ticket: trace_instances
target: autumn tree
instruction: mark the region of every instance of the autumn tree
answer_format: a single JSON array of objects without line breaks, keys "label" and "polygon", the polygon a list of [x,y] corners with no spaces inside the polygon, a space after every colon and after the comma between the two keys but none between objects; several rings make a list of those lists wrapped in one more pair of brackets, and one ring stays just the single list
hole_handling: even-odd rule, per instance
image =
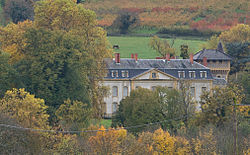
[{"label": "autumn tree", "polygon": [[[22,130],[18,129],[10,128],[6,126],[1,126],[0,129],[0,150],[1,154],[37,154],[41,153],[40,151],[40,147],[41,141],[38,139],[37,138],[38,136],[36,134],[29,131]],[[1,112],[0,115],[0,124],[10,125],[14,126],[18,126],[21,127],[22,125],[15,119]]]},{"label": "autumn tree", "polygon": [[242,99],[244,98],[244,94],[242,93],[242,89],[237,87],[236,85],[232,85],[224,88],[219,88],[217,87],[212,89],[212,93],[208,92],[204,92],[202,96],[201,97],[200,106],[201,104],[201,112],[199,117],[198,118],[198,123],[203,126],[207,124],[212,124],[216,126],[223,126],[223,124],[232,118],[232,110],[235,105],[241,104]]},{"label": "autumn tree", "polygon": [[149,44],[150,47],[163,57],[166,57],[166,54],[170,54],[170,56],[176,55],[175,54],[175,48],[174,50],[173,45],[174,44],[170,45],[167,40],[161,40],[159,37],[155,36],[151,38]]},{"label": "autumn tree", "polygon": [[80,130],[87,127],[89,124],[89,123],[91,116],[91,108],[88,107],[88,105],[83,103],[79,101],[72,101],[68,99],[69,100],[64,101],[64,104],[61,104],[59,108],[57,109],[56,114],[61,124],[64,129],[69,130]]},{"label": "autumn tree", "polygon": [[6,92],[4,96],[0,101],[0,109],[1,113],[5,114],[16,120],[22,125],[29,128],[33,128],[46,129],[48,128],[48,119],[49,115],[46,112],[46,111],[48,107],[44,104],[44,100],[39,98],[35,98],[35,96],[27,92],[23,89],[15,89],[11,90],[10,90]]}]

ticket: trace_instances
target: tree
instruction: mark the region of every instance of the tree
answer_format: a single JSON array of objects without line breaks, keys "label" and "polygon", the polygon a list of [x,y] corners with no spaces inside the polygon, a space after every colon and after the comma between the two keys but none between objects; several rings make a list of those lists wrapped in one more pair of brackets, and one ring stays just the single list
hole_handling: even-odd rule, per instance
[{"label": "tree", "polygon": [[248,25],[243,24],[239,24],[235,26],[230,29],[230,30],[222,32],[219,36],[220,39],[225,43],[242,42],[240,43],[250,42],[250,26]]},{"label": "tree", "polygon": [[0,51],[0,71],[1,69],[0,76],[0,82],[1,80],[0,89],[0,98],[2,98],[7,90],[9,90],[13,88],[14,87],[18,86],[20,82],[18,76],[18,75],[13,65],[12,65],[8,63],[9,59],[9,55]]},{"label": "tree", "polygon": [[18,123],[25,127],[29,128],[48,129],[48,119],[49,115],[46,113],[47,107],[44,103],[44,100],[39,98],[35,98],[35,96],[27,92],[23,89],[15,89],[11,90],[10,90],[6,92],[4,96],[0,101],[0,109],[1,113],[10,116],[10,118],[16,119]]},{"label": "tree", "polygon": [[202,126],[206,125],[207,124],[212,124],[218,127],[219,126],[223,126],[226,122],[232,118],[232,112],[233,106],[237,105],[241,103],[244,97],[244,94],[242,93],[242,89],[237,87],[236,85],[231,85],[231,86],[223,88],[219,88],[217,87],[212,89],[212,94],[209,92],[204,92],[201,96],[201,102],[200,100],[201,108],[201,112],[199,115],[198,120],[198,124]]},{"label": "tree", "polygon": [[91,116],[91,108],[88,107],[88,105],[83,103],[79,101],[72,101],[68,99],[68,100],[65,101],[63,105],[62,103],[58,109],[57,108],[56,115],[60,121],[60,124],[61,122],[63,128],[67,130],[80,130],[87,127],[89,123]]},{"label": "tree", "polygon": [[117,130],[109,128],[109,131],[105,131],[105,128],[102,126],[96,134],[95,136],[91,136],[89,139],[89,142],[92,149],[96,154],[117,154],[121,153],[119,148],[123,140],[125,140],[125,139],[127,135],[127,131],[124,129]]},{"label": "tree", "polygon": [[217,47],[220,41],[220,38],[215,35],[214,35],[208,40],[207,41],[207,42],[201,45],[203,46],[200,47],[207,49],[217,49]]},{"label": "tree", "polygon": [[121,11],[114,21],[113,22],[112,26],[115,28],[118,28],[120,34],[127,34],[129,30],[130,27],[138,23],[139,23],[139,18],[137,14],[135,13],[133,13],[125,11]]},{"label": "tree", "polygon": [[184,44],[180,46],[181,50],[180,48],[181,53],[180,56],[181,57],[184,59],[188,59],[189,57],[189,52],[188,45],[184,45]]},{"label": "tree", "polygon": [[161,40],[159,37],[155,36],[151,38],[149,44],[150,47],[163,57],[166,57],[166,54],[170,54],[170,56],[176,55],[175,54],[175,48],[174,50],[173,45],[174,44],[170,45],[167,40]]},{"label": "tree", "polygon": [[33,1],[31,0],[7,0],[5,3],[4,12],[6,19],[8,19],[10,18],[12,22],[14,22],[16,25],[18,22],[22,22],[26,20],[33,20],[34,14]]},{"label": "tree", "polygon": [[[1,154],[37,154],[41,153],[40,146],[41,142],[38,138],[37,140],[38,135],[29,131],[22,130],[1,126],[0,129],[0,150]],[[11,116],[6,115],[1,112],[0,115],[0,124],[4,124],[9,125],[18,126],[22,127],[18,122],[16,119],[9,117]]]},{"label": "tree", "polygon": [[5,27],[0,27],[0,34],[1,48],[3,52],[9,53],[10,57],[10,58],[9,62],[13,64],[21,60],[24,56],[24,51],[23,51],[26,45],[26,39],[24,36],[24,35],[28,29],[33,27],[33,23],[31,21],[27,20],[23,22],[19,22],[18,24],[11,23],[9,24]]}]

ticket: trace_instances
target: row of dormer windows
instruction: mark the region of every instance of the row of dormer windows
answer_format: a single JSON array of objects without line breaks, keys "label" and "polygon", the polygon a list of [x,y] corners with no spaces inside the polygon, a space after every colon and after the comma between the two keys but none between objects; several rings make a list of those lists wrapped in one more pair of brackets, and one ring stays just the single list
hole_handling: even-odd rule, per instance
[{"label": "row of dormer windows", "polygon": [[[122,72],[121,70],[121,77],[129,77],[129,72],[127,70],[123,70]],[[119,75],[118,70],[115,70],[111,71],[111,77],[119,77]]]},{"label": "row of dormer windows", "polygon": [[[196,78],[196,72],[194,71],[189,71],[189,75],[188,73],[189,77],[190,78]],[[185,71],[178,71],[178,77],[181,78],[185,78]],[[200,77],[203,78],[207,78],[207,71],[200,71]]]}]

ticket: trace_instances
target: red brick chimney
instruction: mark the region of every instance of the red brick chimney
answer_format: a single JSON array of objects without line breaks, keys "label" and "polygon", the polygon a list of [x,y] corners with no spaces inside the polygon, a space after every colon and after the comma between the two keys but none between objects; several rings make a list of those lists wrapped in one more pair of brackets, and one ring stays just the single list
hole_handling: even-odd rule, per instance
[{"label": "red brick chimney", "polygon": [[131,57],[131,59],[134,59],[134,54],[132,52]]},{"label": "red brick chimney", "polygon": [[138,54],[136,52],[134,55],[135,57],[136,62],[138,59]]},{"label": "red brick chimney", "polygon": [[168,54],[170,53],[166,54],[166,60],[169,61],[170,61],[170,54]]},{"label": "red brick chimney", "polygon": [[192,65],[193,63],[193,53],[191,53],[190,56],[190,61]]},{"label": "red brick chimney", "polygon": [[115,53],[115,61],[116,63],[120,63],[120,53]]},{"label": "red brick chimney", "polygon": [[203,65],[207,67],[207,57],[203,57]]},{"label": "red brick chimney", "polygon": [[171,59],[175,59],[175,56],[172,56]]}]

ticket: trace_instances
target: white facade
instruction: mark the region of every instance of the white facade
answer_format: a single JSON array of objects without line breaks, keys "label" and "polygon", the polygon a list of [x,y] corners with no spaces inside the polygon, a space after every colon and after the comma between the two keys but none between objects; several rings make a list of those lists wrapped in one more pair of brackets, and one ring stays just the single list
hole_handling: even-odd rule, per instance
[{"label": "white facade", "polygon": [[[103,81],[103,86],[106,86],[110,88],[110,92],[108,97],[104,98],[105,106],[106,106],[105,111],[106,111],[104,115],[106,117],[111,117],[112,115],[117,109],[121,100],[131,93],[131,91],[139,87],[146,88],[152,90],[156,87],[159,86],[171,88],[178,89],[180,85],[178,81],[179,81],[179,79],[160,71],[156,69],[152,69],[135,77],[131,79],[108,79]],[[210,79],[188,79],[190,80],[185,80],[189,82],[190,90],[194,91],[193,92],[193,96],[196,101],[200,101],[200,96],[202,93],[202,91],[209,91],[212,87],[212,80]]]}]

